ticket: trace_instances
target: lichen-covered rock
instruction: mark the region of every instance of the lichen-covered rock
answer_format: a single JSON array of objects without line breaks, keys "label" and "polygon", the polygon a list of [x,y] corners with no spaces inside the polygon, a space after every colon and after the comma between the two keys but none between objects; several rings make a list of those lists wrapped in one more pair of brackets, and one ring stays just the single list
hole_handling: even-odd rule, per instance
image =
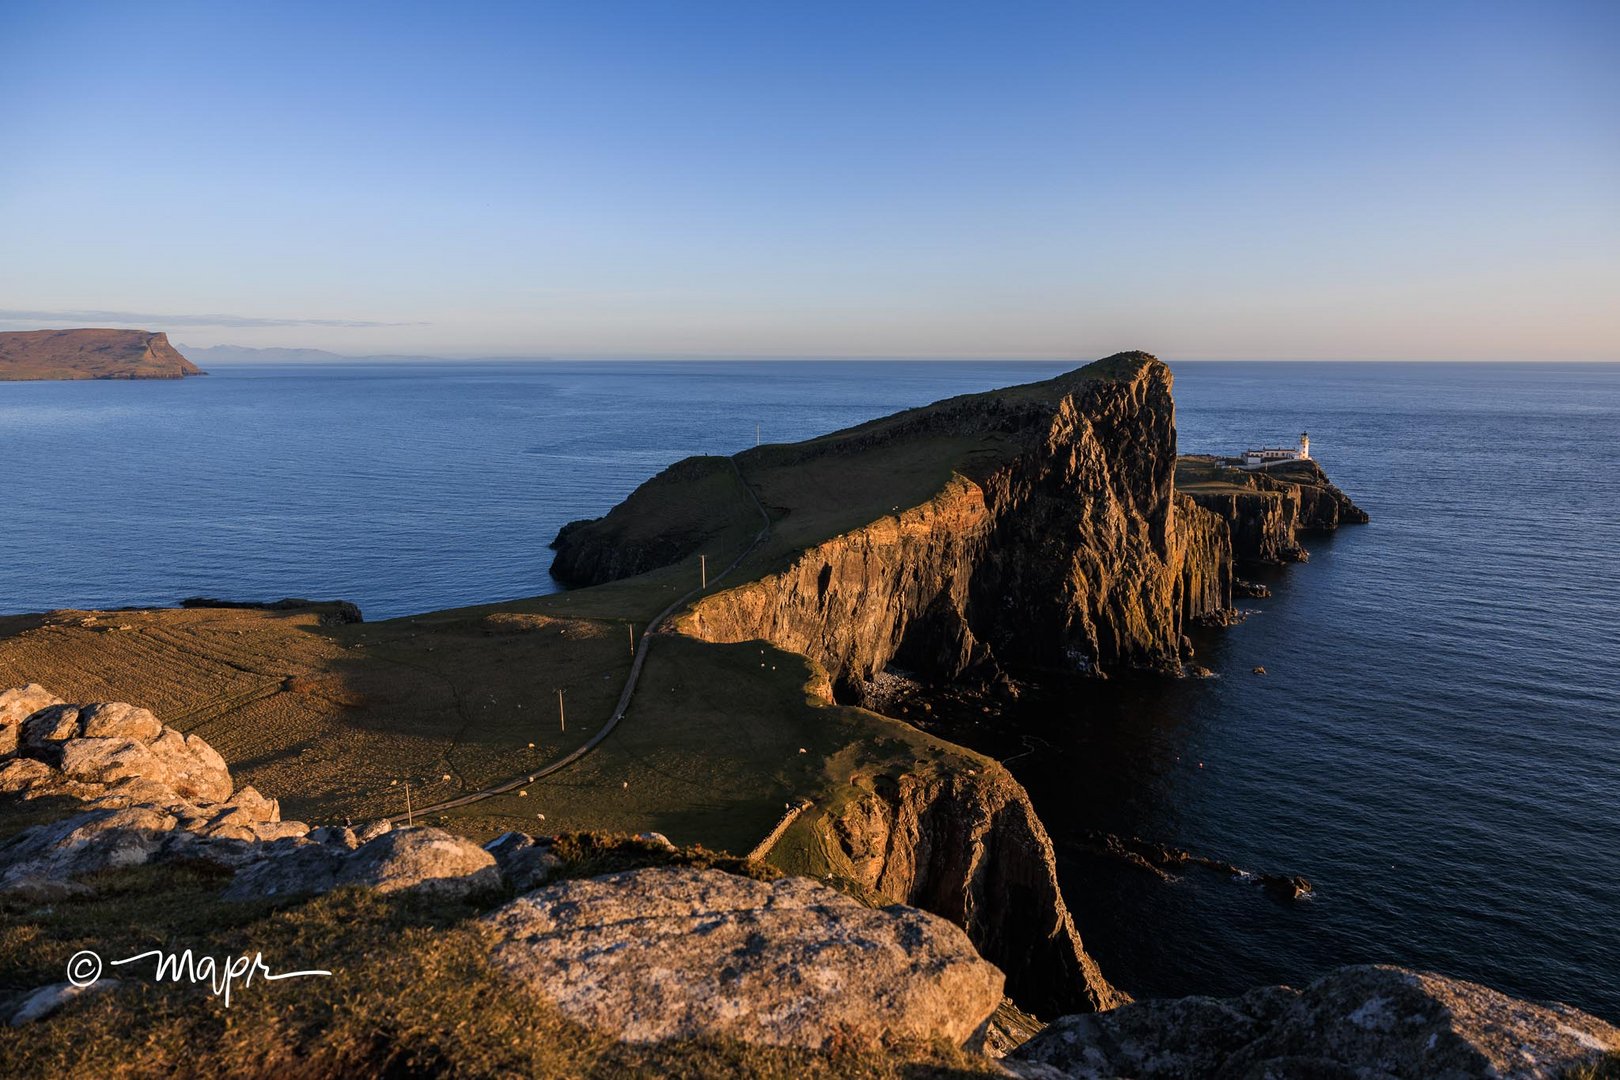
[{"label": "lichen-covered rock", "polygon": [[387,831],[351,851],[340,843],[310,844],[265,852],[265,856],[239,869],[223,896],[236,901],[316,895],[347,885],[364,886],[385,893],[409,890],[443,896],[462,896],[499,886],[501,880],[494,856],[471,841],[428,826]]},{"label": "lichen-covered rock", "polygon": [[1572,1068],[1620,1050],[1620,1029],[1564,1004],[1523,1002],[1474,983],[1389,966],[1339,968],[1302,990],[1270,986],[1233,999],[1191,998],[1139,1002],[1106,1013],[1071,1016],[1054,1022],[1013,1054],[1006,1064],[1030,1080],[1130,1078],[1153,1080],[1202,1076],[1218,1080],[1258,1080],[1265,1077],[1312,1077],[1380,1080],[1557,1080]]},{"label": "lichen-covered rock", "polygon": [[176,823],[175,817],[143,806],[119,810],[93,809],[26,830],[0,846],[0,893],[37,880],[69,881],[93,872],[143,864],[152,858]]},{"label": "lichen-covered rock", "polygon": [[366,843],[347,856],[339,875],[340,884],[363,885],[384,893],[406,890],[458,896],[499,885],[500,878],[494,857],[474,842],[436,828],[416,827],[390,831]]},{"label": "lichen-covered rock", "polygon": [[[142,780],[162,785],[181,799],[214,803],[227,801],[232,793],[232,780],[223,758],[203,739],[163,726],[149,711],[119,702],[80,704],[60,703],[35,711],[21,723],[16,755],[45,763],[61,772],[62,779],[84,785],[113,785],[128,780]],[[68,788],[65,793],[87,798],[84,788]]]},{"label": "lichen-covered rock", "polygon": [[491,957],[521,986],[585,1026],[631,1042],[717,1036],[757,1044],[808,1046],[875,1044],[899,1038],[942,1039],[961,1045],[976,1035],[1001,999],[1002,975],[977,955],[961,930],[930,914],[900,906],[874,910],[811,880],[789,877],[766,883],[711,870],[656,868],[550,885],[512,902],[484,920],[496,941]]}]

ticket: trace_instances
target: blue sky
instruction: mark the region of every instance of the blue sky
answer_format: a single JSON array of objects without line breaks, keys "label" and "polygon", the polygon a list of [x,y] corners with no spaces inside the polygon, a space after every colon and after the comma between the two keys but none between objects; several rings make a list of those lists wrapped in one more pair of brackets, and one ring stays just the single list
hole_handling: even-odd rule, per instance
[{"label": "blue sky", "polygon": [[5,1],[0,22],[0,330],[87,323],[162,328],[178,341],[455,355],[872,355],[1085,357],[1136,346],[1170,357],[1620,359],[1620,5],[1608,0],[1524,3],[776,3],[97,3]]}]

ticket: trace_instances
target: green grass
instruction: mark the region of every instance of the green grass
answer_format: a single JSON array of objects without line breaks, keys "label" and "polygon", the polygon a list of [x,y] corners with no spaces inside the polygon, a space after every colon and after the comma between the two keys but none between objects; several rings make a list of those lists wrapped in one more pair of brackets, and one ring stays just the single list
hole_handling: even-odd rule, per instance
[{"label": "green grass", "polygon": [[[62,980],[67,959],[80,949],[93,949],[106,961],[154,948],[223,957],[261,952],[272,970],[325,968],[334,976],[235,986],[229,1009],[199,987],[128,978],[115,990],[75,1000],[58,1014],[0,1040],[0,1074],[8,1077],[197,1075],[312,1078],[382,1075],[585,1077],[658,1076],[865,1077],[989,1075],[989,1064],[945,1045],[910,1044],[884,1049],[782,1050],[710,1039],[635,1046],[594,1034],[513,987],[486,959],[492,944],[477,917],[508,899],[502,891],[456,901],[348,889],[291,906],[223,903],[217,896],[229,873],[201,864],[127,869],[98,875],[95,895],[42,905],[0,899],[0,1011],[8,1012],[33,988]],[[598,837],[568,837],[558,845],[573,876],[665,862],[746,870],[701,852],[661,853],[637,844]]]},{"label": "green grass", "polygon": [[821,805],[840,801],[852,776],[864,769],[916,769],[933,762],[973,757],[900,723],[859,709],[826,705],[811,690],[818,677],[804,658],[759,643],[713,644],[671,635],[655,640],[635,700],[614,734],[582,761],[525,789],[528,795],[505,794],[447,813],[446,826],[482,838],[510,829],[530,832],[565,831],[662,832],[676,842],[743,854],[757,845],[795,799],[809,798]]}]

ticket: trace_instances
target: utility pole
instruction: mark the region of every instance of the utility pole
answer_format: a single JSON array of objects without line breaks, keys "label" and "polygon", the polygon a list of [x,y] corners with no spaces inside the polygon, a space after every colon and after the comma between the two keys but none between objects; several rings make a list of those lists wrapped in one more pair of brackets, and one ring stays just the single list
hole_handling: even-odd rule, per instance
[{"label": "utility pole", "polygon": [[407,806],[407,822],[408,826],[413,825],[413,813],[411,805],[409,780],[405,780],[405,795]]},{"label": "utility pole", "polygon": [[564,690],[560,688],[557,691],[559,710],[559,718],[560,730],[566,732],[566,723],[564,707]]},{"label": "utility pole", "polygon": [[706,555],[700,555],[701,581],[702,587],[707,588]]}]

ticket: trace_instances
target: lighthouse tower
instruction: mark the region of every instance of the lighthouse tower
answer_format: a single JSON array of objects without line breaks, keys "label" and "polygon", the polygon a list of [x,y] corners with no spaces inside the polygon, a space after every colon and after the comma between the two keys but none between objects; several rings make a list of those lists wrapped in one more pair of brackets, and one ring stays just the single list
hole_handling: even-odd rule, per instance
[{"label": "lighthouse tower", "polygon": [[1308,433],[1302,433],[1299,440],[1299,460],[1310,460],[1310,439]]}]

